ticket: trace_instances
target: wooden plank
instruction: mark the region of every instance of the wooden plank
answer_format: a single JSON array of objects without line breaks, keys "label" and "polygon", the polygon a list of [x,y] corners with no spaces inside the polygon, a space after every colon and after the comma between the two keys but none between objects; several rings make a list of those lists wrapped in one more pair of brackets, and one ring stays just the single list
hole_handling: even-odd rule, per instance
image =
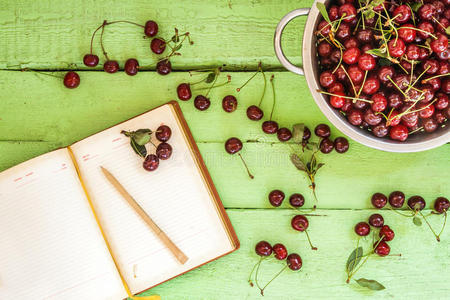
[{"label": "wooden plank", "polygon": [[[160,294],[163,299],[327,299],[333,298],[348,299],[388,298],[409,299],[448,299],[450,274],[444,270],[450,265],[449,252],[450,240],[449,227],[445,231],[441,242],[437,243],[427,228],[414,226],[410,220],[389,211],[382,211],[386,223],[396,232],[395,239],[389,243],[392,254],[402,253],[401,257],[394,256],[370,258],[364,267],[355,276],[356,280],[362,277],[377,280],[386,286],[386,291],[373,292],[360,287],[354,282],[346,284],[345,265],[349,254],[355,246],[357,238],[353,230],[355,224],[368,218],[373,210],[355,211],[344,210],[334,211],[317,211],[318,216],[309,217],[310,223],[309,232],[314,243],[318,246],[318,251],[313,251],[309,248],[305,234],[296,232],[290,226],[290,220],[293,214],[290,210],[269,209],[271,210],[227,210],[236,229],[241,242],[241,249],[230,255],[150,290],[147,294]],[[256,287],[251,288],[246,281],[251,269],[258,259],[254,251],[255,244],[261,240],[266,240],[273,244],[279,242],[284,243],[289,251],[299,253],[303,261],[303,267],[299,272],[286,271],[268,287],[263,298]],[[268,261],[261,266],[261,280],[264,284],[279,270],[284,266],[284,262]],[[437,216],[430,221],[437,227],[440,220]],[[372,238],[361,241],[367,248]]]},{"label": "wooden plank", "polygon": [[[0,95],[0,140],[42,141],[32,145],[31,151],[20,143],[0,143],[0,170],[4,169],[57,147],[66,145],[145,111],[174,98],[176,85],[188,79],[190,75],[183,73],[172,73],[167,79],[150,72],[139,74],[133,78],[123,74],[112,75],[95,72],[81,72],[82,84],[75,90],[68,90],[55,78],[34,73],[25,73],[13,71],[0,71],[0,84],[9,87],[9,93]],[[276,137],[263,134],[260,128],[261,123],[248,120],[245,115],[245,107],[259,101],[262,82],[253,82],[238,95],[239,103],[238,110],[231,114],[223,112],[220,99],[228,93],[236,94],[235,88],[248,77],[247,73],[233,72],[232,85],[211,91],[212,104],[209,110],[202,112],[195,110],[192,101],[180,103],[221,195],[226,207],[269,207],[265,196],[271,189],[280,188],[288,194],[295,192],[305,193],[309,206],[312,201],[305,177],[293,168],[288,159],[289,146],[278,142]],[[450,145],[424,152],[404,154],[382,152],[351,142],[350,151],[344,155],[334,153],[321,156],[325,166],[317,175],[318,185],[319,208],[370,208],[369,196],[376,191],[388,193],[393,190],[399,189],[412,194],[420,194],[429,202],[439,195],[450,195],[447,175],[450,162]],[[278,103],[274,116],[282,126],[291,126],[298,122],[304,122],[313,129],[314,124],[326,121],[309,94],[304,78],[285,72],[276,73]],[[223,150],[223,141],[232,136],[237,136],[245,142],[243,154],[255,176],[253,182],[248,178],[238,157],[232,157]],[[271,99],[268,95],[263,105],[267,115],[271,105]],[[333,128],[333,138],[342,135]]]},{"label": "wooden plank", "polygon": [[[189,69],[207,66],[227,64],[229,69],[241,69],[254,68],[259,60],[263,60],[268,66],[279,67],[280,65],[274,54],[272,41],[275,28],[280,19],[291,10],[312,5],[313,0],[266,0],[262,1],[232,0],[215,1],[189,0],[150,1],[134,0],[123,2],[93,1],[78,1],[76,5],[67,6],[66,1],[49,1],[17,0],[3,3],[0,13],[0,34],[2,38],[0,45],[0,68],[11,68],[68,69],[73,63],[78,68],[86,68],[82,63],[82,58],[89,50],[91,34],[105,20],[128,20],[144,24],[148,20],[152,19],[158,21],[161,35],[168,39],[172,36],[174,27],[190,32],[195,43],[193,47],[183,46],[182,57],[173,58],[173,69]],[[148,39],[143,39],[143,30],[132,25],[118,24],[109,26],[104,36],[105,46],[111,58],[118,60],[122,67],[125,60],[131,57],[137,57],[141,65],[153,70],[157,57],[150,52]],[[296,63],[301,62],[301,39],[306,17],[294,21],[286,30],[283,41],[286,54]],[[100,56],[101,52],[97,41],[94,50]]]}]

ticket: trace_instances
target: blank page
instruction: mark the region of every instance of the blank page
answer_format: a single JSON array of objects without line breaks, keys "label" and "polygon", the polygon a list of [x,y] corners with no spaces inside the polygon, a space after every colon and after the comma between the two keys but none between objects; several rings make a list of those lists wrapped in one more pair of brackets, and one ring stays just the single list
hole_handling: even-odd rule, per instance
[{"label": "blank page", "polygon": [[41,156],[0,173],[0,299],[71,299],[75,300],[86,299],[123,299],[126,295],[105,245],[83,191],[67,149],[62,149]]},{"label": "blank page", "polygon": [[[71,146],[90,194],[112,247],[117,256],[122,271],[133,293],[139,292],[199,265],[231,251],[233,247],[210,194],[195,163],[195,161],[169,103],[79,142]],[[167,160],[161,161],[157,170],[152,172],[145,171],[142,166],[143,159],[134,153],[130,146],[129,138],[119,133],[123,130],[136,130],[142,128],[149,128],[154,131],[161,124],[169,125],[173,133],[169,141],[173,149],[173,155]],[[181,265],[108,181],[100,170],[101,165],[111,172],[157,224],[189,258],[186,264]],[[147,145],[148,153],[154,153],[154,146]],[[152,141],[158,145],[157,140]]]}]

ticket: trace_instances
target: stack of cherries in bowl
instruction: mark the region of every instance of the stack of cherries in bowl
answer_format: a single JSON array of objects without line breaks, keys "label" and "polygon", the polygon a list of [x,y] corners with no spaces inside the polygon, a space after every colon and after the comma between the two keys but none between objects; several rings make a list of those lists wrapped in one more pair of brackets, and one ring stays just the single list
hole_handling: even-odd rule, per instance
[{"label": "stack of cherries in bowl", "polygon": [[316,29],[320,74],[319,79],[320,85],[325,89],[319,92],[329,96],[329,104],[346,116],[350,124],[370,130],[377,138],[389,137],[394,140],[403,142],[412,134],[420,131],[430,133],[445,125],[450,115],[449,95],[450,91],[450,53],[448,41],[450,30],[450,0],[415,2],[411,1],[335,0],[322,14],[324,18]]}]

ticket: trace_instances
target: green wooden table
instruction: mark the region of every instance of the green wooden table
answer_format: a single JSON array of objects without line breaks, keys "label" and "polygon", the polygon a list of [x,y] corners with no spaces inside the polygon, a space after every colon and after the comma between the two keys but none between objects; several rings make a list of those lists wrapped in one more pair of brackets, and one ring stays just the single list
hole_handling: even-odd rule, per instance
[{"label": "green wooden table", "polygon": [[[379,297],[401,299],[448,298],[450,290],[450,228],[444,232],[441,243],[437,243],[426,227],[415,227],[409,220],[387,210],[382,211],[385,219],[396,231],[396,238],[391,243],[392,253],[401,253],[402,257],[371,258],[358,275],[379,280],[388,289],[376,293],[346,282],[345,262],[356,241],[353,226],[373,213],[369,198],[373,192],[388,193],[398,188],[408,195],[419,194],[426,198],[429,209],[437,195],[450,197],[450,144],[423,153],[400,154],[380,152],[352,142],[349,152],[344,155],[334,153],[322,158],[326,165],[318,175],[319,208],[310,218],[310,234],[319,251],[310,251],[305,235],[294,232],[289,226],[293,211],[287,207],[272,209],[266,199],[268,192],[276,188],[284,190],[286,194],[297,192],[304,193],[310,206],[313,201],[305,178],[288,161],[289,148],[274,137],[261,134],[260,125],[245,118],[246,107],[257,102],[263,86],[256,80],[238,95],[239,106],[236,112],[228,115],[221,110],[221,99],[247,79],[260,61],[275,74],[278,102],[274,116],[281,125],[289,127],[301,121],[311,127],[326,120],[313,101],[304,78],[284,71],[275,57],[272,44],[274,28],[281,17],[292,9],[312,6],[313,0],[278,0],[102,1],[19,1],[3,1],[0,20],[0,170],[73,142],[172,99],[176,98],[176,85],[190,79],[187,71],[226,64],[225,71],[232,76],[232,84],[211,92],[212,106],[203,113],[194,109],[192,101],[180,104],[241,241],[241,250],[153,289],[165,299],[255,299],[261,297],[258,290],[247,285],[247,275],[257,259],[253,249],[256,242],[262,239],[283,243],[292,251],[298,252],[304,258],[301,272],[285,272],[266,292],[266,299],[361,298]],[[118,24],[105,35],[105,44],[111,57],[123,63],[127,58],[136,57],[145,68],[135,78],[122,73],[110,75],[98,70],[88,70],[82,63],[82,56],[88,51],[91,32],[104,20],[122,19],[143,23],[151,18],[158,22],[163,36],[171,35],[174,26],[191,32],[196,45],[182,49],[183,55],[172,60],[174,72],[164,78],[154,72],[156,57],[150,53],[148,40],[143,40],[140,28]],[[283,42],[287,54],[296,64],[301,62],[301,39],[305,19],[297,19],[287,27]],[[229,136],[239,136],[244,142],[244,154],[255,176],[254,181],[248,178],[239,160],[226,154],[222,146]],[[20,72],[25,68],[36,69],[61,75],[69,69],[77,69],[82,81],[80,87],[74,90],[65,89],[60,80],[32,72]],[[263,282],[280,268],[278,264],[265,264]],[[431,224],[438,227],[440,220],[433,217]],[[263,108],[270,111],[270,96]],[[333,136],[339,136],[339,132],[333,128]]]}]

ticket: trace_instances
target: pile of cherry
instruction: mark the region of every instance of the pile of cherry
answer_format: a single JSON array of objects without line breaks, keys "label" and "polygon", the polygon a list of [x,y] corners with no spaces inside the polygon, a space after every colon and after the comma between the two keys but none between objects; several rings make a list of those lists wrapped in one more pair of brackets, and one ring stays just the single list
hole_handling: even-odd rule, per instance
[{"label": "pile of cherry", "polygon": [[[144,159],[143,164],[143,168],[147,171],[155,171],[159,166],[160,160],[166,160],[170,158],[173,152],[172,147],[168,142],[171,136],[172,132],[169,126],[165,125],[160,125],[155,132],[149,129],[141,129],[134,131],[122,131],[121,133],[130,138],[130,143],[131,147],[135,152],[137,154]],[[148,154],[146,145],[150,143],[152,147],[155,148],[155,153]],[[154,134],[156,139],[160,142],[157,146],[152,142],[152,135]]]},{"label": "pile of cherry", "polygon": [[[300,256],[296,253],[292,253],[288,254],[286,247],[282,244],[278,243],[272,246],[266,241],[261,241],[256,244],[255,249],[256,254],[260,256],[260,260],[256,263],[251,272],[248,280],[250,285],[254,287],[253,280],[253,273],[255,283],[260,290],[262,295],[264,295],[264,291],[267,286],[287,268],[291,269],[293,271],[297,271],[301,269],[302,265],[302,260]],[[272,254],[276,260],[282,261],[285,260],[287,264],[263,287],[261,287],[258,281],[258,276],[261,264],[263,260],[270,258]]]},{"label": "pile of cherry", "polygon": [[[103,70],[108,73],[114,73],[118,72],[120,68],[118,60],[111,59],[105,49],[103,42],[103,37],[105,29],[108,26],[119,23],[125,23],[144,28],[144,33],[146,38],[151,38],[150,47],[152,52],[157,55],[161,55],[165,53],[166,48],[170,48],[170,53],[167,55],[159,59],[156,65],[157,72],[162,75],[166,75],[170,73],[172,69],[170,58],[173,56],[181,55],[179,51],[184,41],[188,40],[189,44],[193,44],[190,38],[189,32],[187,32],[180,34],[175,27],[175,34],[169,39],[165,39],[157,35],[159,30],[158,24],[154,21],[150,20],[143,25],[128,21],[115,21],[109,22],[105,20],[92,34],[90,45],[90,52],[84,56],[83,61],[87,67],[96,67],[100,61],[99,56],[93,53],[93,44],[95,37],[100,29],[100,47],[105,59],[103,66]],[[68,88],[72,89],[78,87],[80,83],[80,77],[75,71],[68,71],[64,77],[63,83]],[[123,67],[126,74],[132,76],[136,75],[138,73],[140,66],[138,60],[135,58],[131,58],[126,60]]]},{"label": "pile of cherry", "polygon": [[371,131],[377,137],[382,138],[388,136],[393,140],[404,141],[412,134],[419,131],[427,133],[433,132],[446,123],[450,116],[450,108],[448,94],[450,94],[449,62],[450,52],[448,42],[450,31],[450,1],[390,1],[368,0],[364,1],[344,0],[334,0],[327,9],[319,3],[318,6],[324,18],[317,27],[317,52],[319,56],[320,84],[327,91],[318,91],[329,96],[329,104],[340,111],[352,125]]}]

